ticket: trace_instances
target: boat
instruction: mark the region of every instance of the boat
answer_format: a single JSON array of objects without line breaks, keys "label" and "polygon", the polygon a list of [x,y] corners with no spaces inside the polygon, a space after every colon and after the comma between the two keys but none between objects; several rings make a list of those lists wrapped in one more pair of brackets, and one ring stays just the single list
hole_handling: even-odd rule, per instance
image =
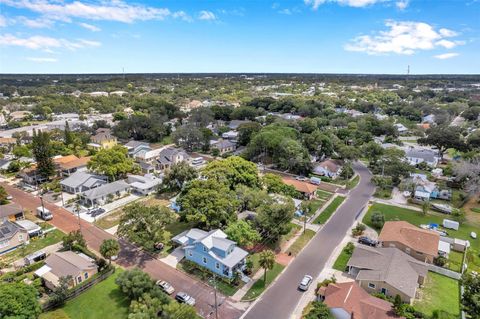
[{"label": "boat", "polygon": [[432,204],[432,209],[439,211],[442,213],[449,214],[451,214],[453,209],[451,206],[443,204]]},{"label": "boat", "polygon": [[472,231],[470,234],[470,236],[474,239],[478,238],[477,237],[477,234],[476,233]]}]

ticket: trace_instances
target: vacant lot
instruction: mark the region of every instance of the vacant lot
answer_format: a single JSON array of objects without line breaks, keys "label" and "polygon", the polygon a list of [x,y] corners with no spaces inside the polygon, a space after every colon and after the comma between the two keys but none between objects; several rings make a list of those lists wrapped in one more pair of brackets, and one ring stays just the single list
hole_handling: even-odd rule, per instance
[{"label": "vacant lot", "polygon": [[[68,301],[64,307],[56,311],[43,314],[39,319],[52,319],[59,318],[82,319],[98,318],[105,319],[126,319],[128,315],[129,300],[120,290],[115,283],[115,279],[121,271],[119,268],[118,270],[110,277],[94,286],[76,298]],[[65,317],[61,317],[61,315],[65,315]]]},{"label": "vacant lot", "polygon": [[421,298],[414,303],[414,307],[428,316],[432,316],[433,311],[437,310],[443,313],[442,318],[454,319],[459,318],[460,312],[460,290],[458,281],[429,271],[425,286],[420,290],[421,294]]}]

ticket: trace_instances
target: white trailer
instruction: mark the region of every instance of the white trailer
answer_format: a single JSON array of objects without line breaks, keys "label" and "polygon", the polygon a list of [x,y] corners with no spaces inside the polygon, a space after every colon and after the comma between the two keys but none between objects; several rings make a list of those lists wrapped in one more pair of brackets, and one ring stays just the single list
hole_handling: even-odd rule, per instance
[{"label": "white trailer", "polygon": [[459,222],[447,219],[444,219],[443,222],[443,227],[445,228],[457,230],[459,229]]}]

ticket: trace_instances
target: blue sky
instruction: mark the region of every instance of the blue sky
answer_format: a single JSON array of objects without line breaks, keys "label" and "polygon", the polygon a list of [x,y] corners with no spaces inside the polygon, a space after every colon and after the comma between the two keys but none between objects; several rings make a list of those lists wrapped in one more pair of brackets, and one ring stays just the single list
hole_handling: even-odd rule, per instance
[{"label": "blue sky", "polygon": [[334,73],[405,73],[409,64],[413,74],[438,73],[480,73],[480,0],[288,0],[284,1],[246,0],[140,0],[136,1],[118,0],[0,0],[0,73],[120,73],[124,67],[126,72],[265,72]]}]

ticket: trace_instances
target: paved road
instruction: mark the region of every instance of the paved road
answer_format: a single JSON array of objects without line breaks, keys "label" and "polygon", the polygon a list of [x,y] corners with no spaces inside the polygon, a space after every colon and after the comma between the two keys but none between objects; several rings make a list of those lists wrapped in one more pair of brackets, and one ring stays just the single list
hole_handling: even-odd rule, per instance
[{"label": "paved road", "polygon": [[[214,318],[213,310],[214,308],[214,293],[212,288],[201,282],[192,278],[156,259],[124,240],[120,240],[121,250],[116,263],[123,267],[128,268],[138,267],[148,273],[155,279],[162,279],[168,281],[175,287],[177,292],[181,290],[186,292],[193,296],[197,301],[196,308],[199,314],[207,318]],[[49,222],[59,229],[67,233],[79,229],[78,219],[71,213],[62,208],[45,201],[45,206],[53,213],[54,218]],[[99,228],[85,221],[81,220],[82,232],[89,248],[98,251],[103,239],[114,238],[114,236]],[[13,196],[13,201],[30,211],[35,213],[36,207],[41,205],[39,198],[5,183],[1,183],[9,194]],[[240,317],[243,311],[234,307],[234,301],[225,297],[218,293],[217,298],[219,305],[219,318],[231,319],[235,319]]]},{"label": "paved road", "polygon": [[259,301],[245,314],[244,318],[251,319],[275,319],[290,318],[303,293],[297,290],[297,286],[304,274],[312,275],[314,278],[318,276],[336,247],[338,246],[348,230],[352,227],[356,216],[367,203],[374,191],[374,187],[370,181],[371,175],[367,168],[361,164],[355,164],[354,168],[361,178],[360,182],[356,188],[351,191],[349,196],[335,214],[323,228],[316,235],[305,248],[292,262],[285,271],[272,286],[265,293]]}]

